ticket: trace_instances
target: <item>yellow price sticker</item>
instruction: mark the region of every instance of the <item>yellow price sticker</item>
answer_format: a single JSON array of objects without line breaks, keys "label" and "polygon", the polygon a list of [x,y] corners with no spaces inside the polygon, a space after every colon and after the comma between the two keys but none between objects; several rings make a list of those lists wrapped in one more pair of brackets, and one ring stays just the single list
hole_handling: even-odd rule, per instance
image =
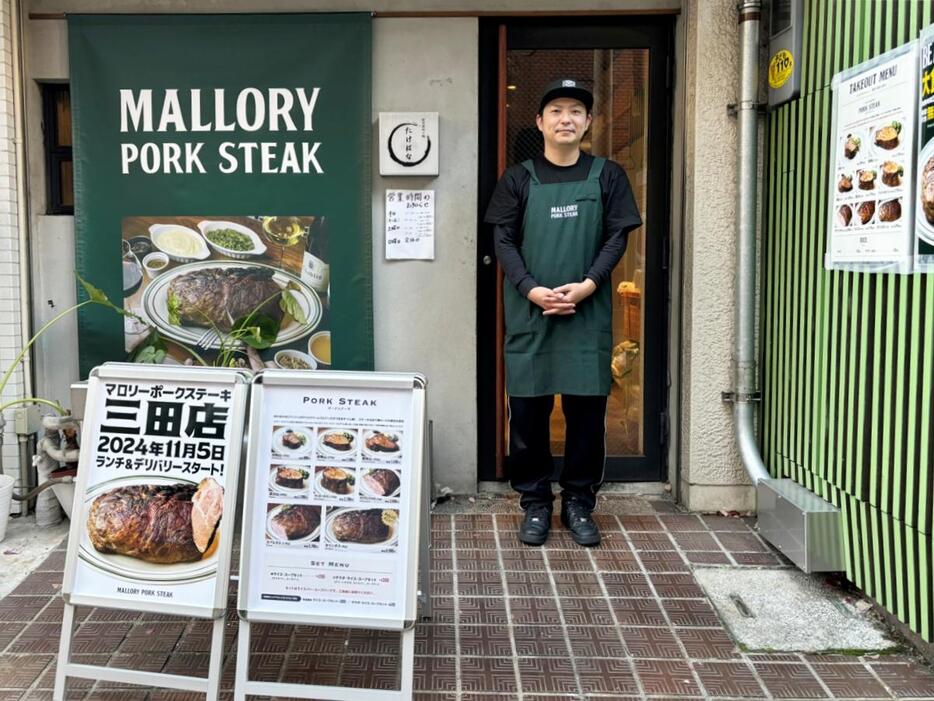
[{"label": "yellow price sticker", "polygon": [[782,49],[771,58],[768,69],[768,74],[769,84],[772,89],[779,89],[786,83],[793,73],[794,67],[794,60],[792,55],[788,50]]}]

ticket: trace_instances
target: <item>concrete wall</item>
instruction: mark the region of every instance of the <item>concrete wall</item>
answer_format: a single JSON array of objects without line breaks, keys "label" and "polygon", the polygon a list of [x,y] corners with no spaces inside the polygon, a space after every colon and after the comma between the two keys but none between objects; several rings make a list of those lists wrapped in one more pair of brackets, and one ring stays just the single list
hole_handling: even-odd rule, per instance
[{"label": "concrete wall", "polygon": [[737,131],[735,119],[727,115],[727,104],[736,102],[739,79],[739,38],[736,7],[734,0],[705,0],[687,4],[683,12],[686,35],[686,55],[683,67],[686,89],[684,116],[686,126],[684,152],[685,208],[682,256],[682,371],[681,386],[682,432],[680,497],[691,510],[754,509],[756,500],[735,446],[731,405],[721,402],[721,392],[732,389],[732,353],[734,318],[734,292]]},{"label": "concrete wall", "polygon": [[[474,18],[456,19],[378,19],[374,21],[373,109],[374,113],[373,192],[374,328],[377,370],[418,370],[428,377],[429,416],[434,422],[435,481],[452,488],[456,493],[474,492],[477,478],[476,363],[476,270],[478,123],[478,21]],[[375,120],[380,111],[440,111],[440,175],[436,177],[383,177],[379,175]],[[435,261],[386,261],[384,254],[384,216],[385,190],[395,188],[437,190],[435,222]],[[399,75],[405,75],[406,91],[397,90]]]}]

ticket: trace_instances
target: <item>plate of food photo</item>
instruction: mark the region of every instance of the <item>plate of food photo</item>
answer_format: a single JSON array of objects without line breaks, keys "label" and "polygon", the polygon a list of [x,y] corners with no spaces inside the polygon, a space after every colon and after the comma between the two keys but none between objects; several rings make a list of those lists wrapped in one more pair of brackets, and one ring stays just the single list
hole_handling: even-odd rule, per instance
[{"label": "plate of food photo", "polygon": [[312,541],[316,538],[320,530],[321,520],[321,507],[316,505],[294,504],[276,504],[267,512],[266,525],[266,536],[268,540],[300,543]]},{"label": "plate of food photo", "polygon": [[266,253],[267,248],[258,235],[247,226],[228,221],[202,221],[198,223],[198,228],[210,247],[220,254],[236,259],[246,259]]},{"label": "plate of food photo", "polygon": [[346,496],[354,494],[356,480],[354,470],[335,467],[326,467],[317,469],[315,478],[316,490],[319,494],[327,495]]},{"label": "plate of food photo", "polygon": [[312,436],[313,434],[311,430],[303,427],[283,426],[274,431],[272,439],[272,446],[274,451],[280,455],[295,457],[307,455],[313,448]]},{"label": "plate of food photo", "polygon": [[321,300],[313,289],[295,275],[266,264],[226,261],[203,261],[179,266],[160,275],[144,289],[141,304],[142,316],[166,337],[185,345],[219,349],[224,338],[233,331],[236,323],[252,314],[261,314],[279,324],[278,332],[270,347],[279,347],[301,339],[313,332],[320,322],[323,312]]},{"label": "plate of food photo", "polygon": [[401,480],[399,475],[396,471],[385,468],[373,468],[365,471],[360,481],[361,487],[361,493],[374,497],[383,498],[398,497],[401,487]]},{"label": "plate of food photo", "polygon": [[329,511],[325,531],[325,537],[330,543],[348,545],[357,550],[377,550],[396,545],[398,541],[397,529],[399,514],[398,509],[388,509],[374,508],[364,509],[351,507]]},{"label": "plate of food photo", "polygon": [[934,140],[927,143],[921,151],[918,158],[918,189],[917,194],[918,198],[917,205],[920,211],[916,219],[920,236],[928,242],[934,243]]},{"label": "plate of food photo", "polygon": [[269,484],[273,491],[281,494],[292,495],[301,495],[307,492],[307,481],[310,475],[309,471],[301,467],[282,465],[273,465],[270,471],[269,478]]},{"label": "plate of food photo", "polygon": [[104,572],[126,579],[147,582],[186,583],[199,581],[215,576],[224,502],[224,488],[211,477],[196,482],[168,476],[135,475],[102,482],[88,490],[80,515],[85,520],[78,546],[78,555],[85,562]]},{"label": "plate of food photo", "polygon": [[387,432],[376,430],[368,430],[364,432],[363,453],[367,458],[378,460],[398,460],[401,454],[400,434],[396,432]]},{"label": "plate of food photo", "polygon": [[354,430],[342,429],[325,429],[319,434],[318,441],[318,453],[326,457],[342,458],[345,459],[352,458],[355,454],[357,442],[357,432]]}]

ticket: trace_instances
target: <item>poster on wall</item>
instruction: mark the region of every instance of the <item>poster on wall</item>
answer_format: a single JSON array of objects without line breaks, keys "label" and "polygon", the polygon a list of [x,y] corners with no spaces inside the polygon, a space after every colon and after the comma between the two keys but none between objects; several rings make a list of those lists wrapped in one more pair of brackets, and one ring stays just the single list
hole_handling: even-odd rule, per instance
[{"label": "poster on wall", "polygon": [[915,270],[921,272],[934,272],[934,24],[922,30],[919,41],[920,65],[917,185],[914,192],[917,202],[914,246]]},{"label": "poster on wall", "polygon": [[412,591],[424,434],[413,375],[406,384],[383,385],[379,376],[348,377],[329,373],[324,384],[316,383],[314,373],[265,374],[254,383],[241,569],[240,609],[249,611],[255,620],[344,618],[402,622],[409,612],[406,596]]},{"label": "poster on wall", "polygon": [[916,112],[917,43],[913,42],[836,75],[832,81],[834,126],[833,132],[827,244],[825,266],[829,269],[847,269],[880,272],[910,272],[912,264],[914,217],[914,155]]},{"label": "poster on wall", "polygon": [[240,367],[373,369],[370,219],[371,21],[368,14],[271,15],[68,15],[74,143],[77,272],[116,302],[122,298],[125,317],[97,305],[80,310],[79,355],[82,374],[102,362],[129,357],[172,364],[202,364]]},{"label": "poster on wall", "polygon": [[72,521],[63,590],[70,604],[101,605],[112,608],[156,610],[211,618],[225,610],[231,546],[235,529],[236,494],[249,376],[234,370],[214,368],[167,368],[121,364],[108,364],[94,371],[89,384],[74,514]]}]

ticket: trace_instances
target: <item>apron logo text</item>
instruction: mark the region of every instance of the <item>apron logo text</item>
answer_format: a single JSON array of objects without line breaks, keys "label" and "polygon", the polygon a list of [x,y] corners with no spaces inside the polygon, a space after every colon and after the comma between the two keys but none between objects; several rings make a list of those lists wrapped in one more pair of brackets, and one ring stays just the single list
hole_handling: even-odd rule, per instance
[{"label": "apron logo text", "polygon": [[573,218],[578,216],[578,204],[571,204],[573,205],[557,206],[550,207],[551,219]]}]

